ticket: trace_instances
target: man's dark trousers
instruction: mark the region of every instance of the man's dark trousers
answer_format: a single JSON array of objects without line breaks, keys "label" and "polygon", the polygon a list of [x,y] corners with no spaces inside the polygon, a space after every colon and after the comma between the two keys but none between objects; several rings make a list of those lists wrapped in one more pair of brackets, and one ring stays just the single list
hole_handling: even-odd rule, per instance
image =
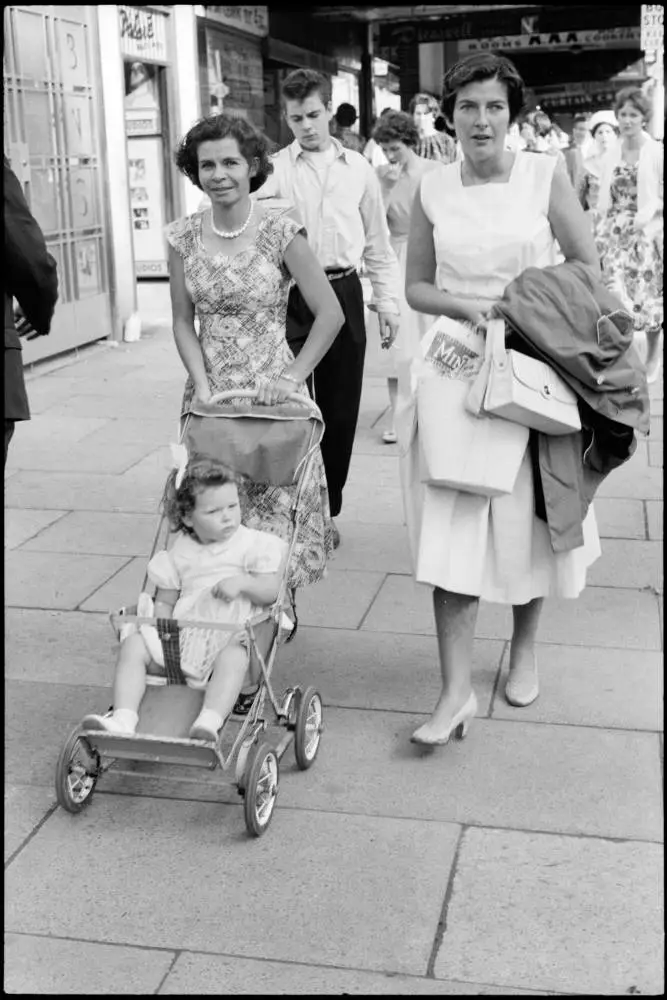
[{"label": "man's dark trousers", "polygon": [[[325,432],[321,447],[327,480],[332,518],[341,511],[343,489],[347,478],[352,452],[361,398],[366,341],[363,293],[359,275],[355,273],[329,281],[345,315],[345,322],[328,352],[318,365],[309,381],[309,389],[322,413],[325,424]],[[310,332],[314,318],[298,288],[293,286],[289,295],[287,315],[287,341],[296,357]]]}]

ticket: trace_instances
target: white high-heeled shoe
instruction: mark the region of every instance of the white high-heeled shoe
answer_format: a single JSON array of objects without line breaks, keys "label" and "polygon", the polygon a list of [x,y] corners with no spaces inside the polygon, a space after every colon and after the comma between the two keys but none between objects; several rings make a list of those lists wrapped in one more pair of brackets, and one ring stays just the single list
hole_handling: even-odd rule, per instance
[{"label": "white high-heeled shoe", "polygon": [[428,746],[444,745],[448,743],[453,733],[458,739],[463,739],[467,734],[471,722],[478,710],[478,705],[475,693],[473,691],[464,705],[453,718],[446,734],[438,737],[430,737],[422,731],[428,728],[429,722],[422,726],[411,735],[410,741],[416,744]]}]

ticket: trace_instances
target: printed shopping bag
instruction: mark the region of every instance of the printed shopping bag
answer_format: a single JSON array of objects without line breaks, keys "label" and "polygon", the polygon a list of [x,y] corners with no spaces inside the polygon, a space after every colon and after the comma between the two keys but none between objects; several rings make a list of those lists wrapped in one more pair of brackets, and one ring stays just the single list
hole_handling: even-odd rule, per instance
[{"label": "printed shopping bag", "polygon": [[466,400],[474,378],[480,373],[484,357],[485,341],[484,330],[440,316],[422,340],[423,362],[417,371],[417,412],[423,481],[433,486],[443,486],[485,496],[494,496],[511,493],[528,443],[528,431],[525,427],[483,414],[477,417],[466,408]]}]

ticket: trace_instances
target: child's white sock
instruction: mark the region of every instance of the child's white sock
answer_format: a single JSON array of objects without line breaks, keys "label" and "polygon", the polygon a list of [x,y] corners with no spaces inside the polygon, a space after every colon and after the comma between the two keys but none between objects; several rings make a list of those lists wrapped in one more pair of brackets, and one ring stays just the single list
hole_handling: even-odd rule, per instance
[{"label": "child's white sock", "polygon": [[217,733],[222,726],[223,718],[219,713],[211,709],[203,708],[193,726],[201,726],[207,730]]},{"label": "child's white sock", "polygon": [[130,733],[135,733],[138,722],[138,714],[132,710],[126,709],[115,709],[112,714],[111,719],[118,727],[122,731]]}]

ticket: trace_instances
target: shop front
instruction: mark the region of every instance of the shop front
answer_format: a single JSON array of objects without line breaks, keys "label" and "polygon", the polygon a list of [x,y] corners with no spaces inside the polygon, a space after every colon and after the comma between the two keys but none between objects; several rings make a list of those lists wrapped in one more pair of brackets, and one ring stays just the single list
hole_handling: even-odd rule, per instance
[{"label": "shop front", "polygon": [[208,115],[227,111],[242,115],[262,130],[265,126],[264,111],[264,73],[262,53],[262,40],[269,34],[268,6],[224,6],[196,5],[200,88],[202,115]]},{"label": "shop front", "polygon": [[29,5],[4,8],[4,75],[5,97],[4,120],[4,151],[24,188],[28,202],[45,235],[49,249],[58,264],[59,296],[50,335],[24,342],[24,361],[28,363],[52,356],[112,334],[111,271],[109,249],[108,207],[105,197],[102,104],[99,88],[99,55],[97,47],[97,15],[95,6]]},{"label": "shop front", "polygon": [[170,126],[173,116],[170,112],[171,62],[169,13],[145,7],[118,6],[118,25],[123,66],[124,116],[129,184],[129,200],[136,279],[151,279],[168,277],[167,248],[163,233],[166,223],[174,217],[174,198],[170,162],[171,149],[173,142]]}]

